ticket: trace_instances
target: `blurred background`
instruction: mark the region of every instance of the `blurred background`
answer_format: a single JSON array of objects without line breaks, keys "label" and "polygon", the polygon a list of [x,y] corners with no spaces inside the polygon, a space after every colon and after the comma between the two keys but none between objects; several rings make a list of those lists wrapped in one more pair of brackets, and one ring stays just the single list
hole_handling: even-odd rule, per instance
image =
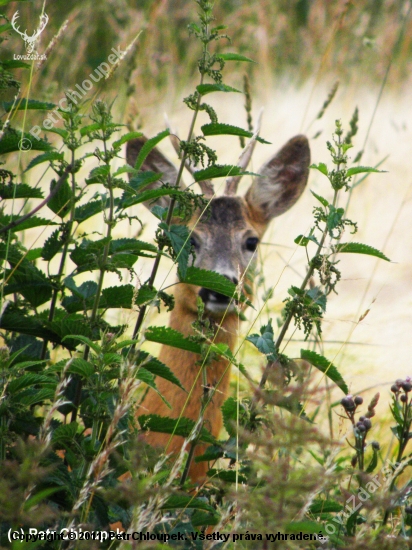
[{"label": "blurred background", "polygon": [[[389,385],[396,379],[412,374],[412,119],[412,29],[411,2],[406,0],[366,0],[348,1],[310,0],[227,0],[215,3],[216,25],[225,24],[232,41],[222,40],[215,45],[217,51],[242,53],[257,63],[226,63],[223,82],[241,89],[245,72],[251,83],[253,117],[264,107],[261,135],[273,145],[258,145],[252,165],[254,171],[292,136],[303,131],[310,138],[313,162],[330,162],[326,146],[338,117],[347,129],[356,106],[359,110],[359,130],[351,158],[363,150],[362,164],[375,166],[382,162],[383,174],[373,174],[354,189],[350,199],[342,194],[341,206],[349,205],[348,216],[359,223],[359,233],[354,237],[347,234],[346,239],[365,243],[380,249],[391,259],[391,263],[360,255],[341,255],[339,267],[343,275],[337,294],[329,297],[321,351],[338,366],[354,393],[369,388],[384,392],[387,401]],[[150,136],[165,128],[164,113],[180,135],[186,136],[191,114],[181,101],[198,82],[197,63],[200,45],[188,34],[187,25],[197,19],[197,6],[193,0],[75,0],[44,3],[49,22],[36,45],[39,54],[47,51],[47,61],[38,69],[35,63],[30,88],[28,71],[21,71],[22,96],[57,102],[67,89],[76,89],[110,54],[113,47],[124,51],[138,37],[109,79],[100,81],[86,98],[101,97],[111,102],[115,99],[116,119]],[[301,282],[307,262],[303,251],[292,242],[296,236],[309,230],[314,199],[308,191],[294,208],[273,223],[260,250],[261,266],[255,311],[249,310],[250,324],[242,324],[242,335],[255,331],[270,317],[280,313],[288,286]],[[242,94],[211,94],[208,98],[217,112],[220,122],[247,126]],[[20,29],[34,32],[44,1],[15,2],[6,7],[6,16],[11,18],[18,8]],[[218,150],[220,163],[236,163],[241,148],[235,138],[214,138],[209,143]],[[2,60],[25,53],[23,40],[12,30],[2,46]],[[326,178],[314,170],[309,179],[309,189],[331,198]],[[240,351],[244,362],[258,372],[263,364],[248,343]],[[144,238],[151,239],[155,224],[143,207],[135,212],[145,224]],[[158,280],[165,286],[173,284],[175,271],[164,261]],[[298,356],[303,343],[299,332],[294,332],[288,347],[289,356]],[[316,118],[335,82],[340,81],[335,97],[322,118]],[[116,228],[123,236],[134,236],[138,230],[125,224]],[[122,322],[134,323],[135,312],[121,312]],[[150,265],[137,266],[140,279],[145,281]],[[33,158],[34,153],[19,155],[22,169]],[[161,146],[170,159],[177,160],[169,142]],[[42,115],[30,113],[30,124],[41,124]],[[273,297],[264,305],[263,295],[273,286]],[[155,313],[147,323],[164,323]],[[251,181],[244,181],[240,192],[244,192]],[[198,127],[207,121],[201,115]],[[45,50],[56,35],[53,46]],[[262,316],[255,320],[261,306]]]}]

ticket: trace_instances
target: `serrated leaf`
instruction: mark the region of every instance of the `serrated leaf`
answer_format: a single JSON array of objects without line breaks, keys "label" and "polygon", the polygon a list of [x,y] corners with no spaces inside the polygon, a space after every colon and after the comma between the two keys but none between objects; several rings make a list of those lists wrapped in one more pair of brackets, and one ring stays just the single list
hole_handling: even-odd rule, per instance
[{"label": "serrated leaf", "polygon": [[234,297],[235,299],[245,303],[252,307],[253,307],[251,303],[244,295],[239,293],[235,284],[222,275],[213,271],[204,270],[191,266],[187,270],[185,278],[179,277],[180,281],[187,284],[191,284],[205,288],[219,293],[230,298]]},{"label": "serrated leaf", "polygon": [[55,104],[47,102],[39,101],[38,100],[21,98],[16,101],[2,102],[1,104],[5,111],[8,112],[18,110],[53,110],[56,106]]},{"label": "serrated leaf", "polygon": [[180,276],[184,279],[186,275],[190,253],[192,248],[190,240],[190,231],[185,225],[171,225],[169,229],[164,229],[165,233],[169,238],[176,256],[176,260],[178,264],[178,269]]},{"label": "serrated leaf", "polygon": [[240,167],[233,165],[215,165],[201,170],[195,171],[193,175],[195,181],[197,182],[221,177],[250,175],[259,177],[259,174],[242,170]]},{"label": "serrated leaf", "polygon": [[168,195],[176,195],[176,190],[172,188],[157,188],[144,191],[127,199],[122,199],[119,204],[119,207],[126,208],[143,202],[152,201],[160,197]]},{"label": "serrated leaf", "polygon": [[77,433],[78,427],[77,422],[72,422],[69,424],[63,424],[59,426],[53,431],[52,436],[52,441],[54,442],[69,441],[74,439]]},{"label": "serrated leaf", "polygon": [[[25,220],[9,230],[14,233],[14,232],[23,231],[36,227],[54,225],[58,225],[58,224],[48,219],[42,218],[36,216],[32,216]],[[4,227],[13,221],[17,219],[15,215],[13,218],[9,215],[4,215],[0,214],[0,228]]]},{"label": "serrated leaf", "polygon": [[[70,213],[72,200],[74,200],[72,189],[68,182],[68,174],[60,185],[58,190],[47,203],[47,206],[56,214],[62,219]],[[53,179],[50,186],[51,193],[55,187],[58,183]]]},{"label": "serrated leaf", "polygon": [[25,254],[25,259],[31,262],[32,262],[42,257],[42,248],[34,248],[30,250]]},{"label": "serrated leaf", "polygon": [[[230,135],[246,137],[251,138],[254,134],[251,132],[239,127],[227,124],[217,123],[210,123],[202,126],[201,129],[204,135],[204,136],[225,135]],[[259,137],[256,137],[256,141],[266,144],[270,144],[271,143]]]},{"label": "serrated leaf", "polygon": [[334,248],[335,252],[340,253],[354,253],[367,255],[376,257],[382,259],[386,261],[390,261],[390,259],[383,254],[383,253],[376,249],[368,245],[360,243],[338,243]]},{"label": "serrated leaf", "polygon": [[100,346],[88,338],[82,335],[78,334],[74,335],[68,335],[63,338],[62,341],[71,340],[76,340],[90,347],[96,354],[100,354],[101,350]]},{"label": "serrated leaf", "polygon": [[277,353],[275,348],[274,339],[274,334],[271,320],[269,320],[268,324],[261,327],[260,334],[250,335],[245,339],[255,345],[256,348],[262,353],[268,357],[268,359],[273,361],[276,360]]},{"label": "serrated leaf", "polygon": [[[24,259],[15,268],[11,275],[11,271],[7,270],[8,282],[4,288],[4,295],[15,293],[19,293],[35,308],[41,305],[51,299],[53,287],[50,281],[42,271],[37,268],[30,262]],[[13,264],[11,259],[8,260]]]},{"label": "serrated leaf", "polygon": [[99,213],[103,211],[110,206],[110,202],[109,197],[105,196],[100,200],[95,200],[90,201],[83,205],[76,207],[75,210],[74,220],[79,223],[81,223]]},{"label": "serrated leaf", "polygon": [[[149,431],[172,434],[184,437],[188,437],[196,423],[192,420],[184,417],[177,419],[170,418],[152,414],[154,415],[142,415],[137,418],[143,431]],[[199,436],[200,441],[212,444],[215,444],[215,438],[203,427]]]},{"label": "serrated leaf", "polygon": [[28,184],[21,183],[19,184],[0,184],[0,199],[9,199],[32,198],[44,198],[42,190],[30,187]]},{"label": "serrated leaf", "polygon": [[55,386],[57,384],[56,379],[46,376],[35,373],[28,373],[21,376],[10,381],[7,387],[8,393],[14,394],[26,388],[38,385],[42,386],[51,384]]},{"label": "serrated leaf", "polygon": [[53,149],[52,145],[43,139],[37,139],[29,133],[23,133],[18,131],[11,127],[7,127],[1,140],[0,141],[0,155],[21,150],[28,151],[26,150],[47,151]]},{"label": "serrated leaf", "polygon": [[86,182],[88,185],[93,184],[98,184],[105,183],[110,173],[110,166],[108,165],[104,165],[93,168],[91,171],[88,178],[87,177]]},{"label": "serrated leaf", "polygon": [[[169,367],[154,357],[151,357],[148,353],[144,351],[140,351],[138,358],[136,361],[140,365],[153,374],[168,381],[182,389],[184,391],[186,391],[180,382],[180,381],[169,368]],[[129,343],[130,346],[130,340]]]},{"label": "serrated leaf", "polygon": [[152,138],[148,139],[144,144],[140,150],[135,163],[134,168],[140,170],[145,160],[154,147],[162,140],[169,135],[170,135],[170,131],[168,129],[161,132]]},{"label": "serrated leaf", "polygon": [[90,363],[81,358],[74,358],[71,362],[68,368],[67,372],[69,373],[76,374],[82,377],[87,379],[91,377],[95,372],[95,367]]},{"label": "serrated leaf", "polygon": [[214,512],[214,508],[202,499],[194,498],[193,496],[179,495],[175,494],[170,496],[161,506],[161,510],[186,509],[196,509],[209,511]]},{"label": "serrated leaf", "polygon": [[227,52],[229,53],[217,54],[217,56],[225,61],[239,61],[243,62],[258,63],[253,60],[240,54]]},{"label": "serrated leaf", "polygon": [[346,394],[350,393],[347,385],[338,370],[329,360],[315,352],[307,350],[301,349],[301,358],[307,361],[323,373],[339,387]]},{"label": "serrated leaf", "polygon": [[[80,129],[80,133],[82,137],[86,136],[103,129],[103,127],[101,123],[95,123],[85,126]],[[120,128],[125,125],[120,124],[110,123],[105,125],[105,129],[109,129],[114,130],[120,129]]]},{"label": "serrated leaf", "polygon": [[29,164],[25,170],[25,172],[29,171],[32,168],[44,162],[53,161],[60,161],[64,159],[64,154],[56,151],[50,151],[40,155],[31,160]]},{"label": "serrated leaf", "polygon": [[323,197],[317,194],[313,191],[311,190],[312,195],[324,206],[327,207],[329,206],[329,202]]},{"label": "serrated leaf", "polygon": [[318,170],[319,171],[323,174],[327,176],[328,176],[328,169],[325,163],[320,162],[319,164],[311,164],[309,168]]},{"label": "serrated leaf", "polygon": [[140,132],[134,131],[136,132],[131,132],[127,133],[124,135],[118,140],[112,143],[113,147],[114,148],[118,148],[125,143],[133,139],[138,138],[143,136],[142,132]]},{"label": "serrated leaf", "polygon": [[347,176],[350,177],[357,174],[362,173],[385,173],[386,171],[379,170],[371,167],[357,166],[359,167],[353,167],[348,169],[347,172]]},{"label": "serrated leaf", "polygon": [[202,353],[200,344],[187,338],[181,333],[169,327],[161,327],[149,327],[145,333],[145,338],[150,341],[167,345],[188,351],[198,354]]},{"label": "serrated leaf", "polygon": [[56,229],[47,239],[44,244],[41,255],[44,260],[49,261],[62,249],[63,243],[60,238],[60,230]]},{"label": "serrated leaf", "polygon": [[242,93],[241,91],[234,88],[233,87],[222,84],[201,84],[196,87],[197,91],[203,96],[213,92],[231,92]]},{"label": "serrated leaf", "polygon": [[226,399],[221,408],[222,413],[223,417],[223,422],[224,426],[230,437],[235,437],[237,432],[236,433],[237,412],[238,408],[237,405],[237,401],[233,397],[229,397],[231,398]]}]

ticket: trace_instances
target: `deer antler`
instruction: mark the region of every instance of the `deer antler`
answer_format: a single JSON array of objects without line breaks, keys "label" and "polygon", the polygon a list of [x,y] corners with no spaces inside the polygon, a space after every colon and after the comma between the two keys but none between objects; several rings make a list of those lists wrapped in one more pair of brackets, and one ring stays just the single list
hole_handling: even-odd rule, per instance
[{"label": "deer antler", "polygon": [[[243,170],[247,168],[253,153],[256,142],[256,138],[258,137],[260,130],[263,111],[262,107],[258,116],[256,125],[254,130],[254,134],[246,145],[241,154],[238,161],[237,166]],[[242,176],[231,176],[226,179],[225,195],[236,195],[237,189]]]},{"label": "deer antler", "polygon": [[34,42],[37,38],[42,32],[46,26],[48,22],[49,18],[47,14],[43,13],[40,16],[40,24],[38,28],[29,39],[30,42]]},{"label": "deer antler", "polygon": [[19,34],[20,34],[26,43],[26,48],[29,53],[33,52],[35,43],[38,37],[42,32],[46,26],[48,22],[49,18],[47,14],[43,13],[40,16],[40,24],[38,28],[34,32],[32,36],[28,36],[27,29],[22,33],[19,28],[16,24],[16,22],[19,17],[19,13],[17,10],[12,19],[11,24],[14,30]]}]

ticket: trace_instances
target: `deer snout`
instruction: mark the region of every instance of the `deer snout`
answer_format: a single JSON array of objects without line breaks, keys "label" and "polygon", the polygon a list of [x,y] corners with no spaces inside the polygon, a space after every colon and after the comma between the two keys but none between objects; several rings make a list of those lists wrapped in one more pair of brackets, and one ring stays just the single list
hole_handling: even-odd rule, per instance
[{"label": "deer snout", "polygon": [[[201,288],[198,294],[204,303],[207,311],[208,310],[215,313],[223,312],[227,310],[230,311],[234,310],[234,306],[236,301],[226,296],[215,291],[204,288]],[[238,278],[224,274],[221,274],[236,285],[238,284]],[[231,304],[228,309],[229,302],[231,302]]]}]

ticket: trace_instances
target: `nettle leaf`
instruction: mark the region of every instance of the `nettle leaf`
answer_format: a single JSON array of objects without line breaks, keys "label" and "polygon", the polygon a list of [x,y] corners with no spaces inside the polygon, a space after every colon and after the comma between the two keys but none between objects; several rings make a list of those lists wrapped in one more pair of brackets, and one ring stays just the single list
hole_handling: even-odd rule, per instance
[{"label": "nettle leaf", "polygon": [[348,387],[338,370],[329,360],[315,352],[307,350],[301,349],[301,358],[307,361],[323,373],[339,387],[346,394],[350,393]]},{"label": "nettle leaf", "polygon": [[156,298],[157,294],[157,290],[154,288],[150,287],[147,285],[142,285],[139,289],[135,300],[135,304],[139,306],[141,306],[150,302]]},{"label": "nettle leaf", "polygon": [[222,84],[201,84],[196,87],[196,88],[200,95],[206,95],[213,92],[231,92],[242,93],[241,91],[234,88],[233,87]]},{"label": "nettle leaf", "polygon": [[200,286],[219,293],[231,298],[244,302],[249,306],[253,307],[250,301],[241,293],[239,293],[235,284],[222,275],[213,271],[204,270],[191,266],[187,268],[186,276],[184,278],[179,275],[180,282],[193,285]]},{"label": "nettle leaf", "polygon": [[[51,299],[53,287],[49,280],[43,272],[38,269],[30,262],[24,259],[16,267],[13,272],[4,288],[4,295],[15,293],[21,294],[32,306],[36,308]],[[7,275],[11,274],[11,271],[7,270]]]},{"label": "nettle leaf", "polygon": [[79,357],[73,359],[70,364],[67,370],[68,373],[76,374],[86,379],[90,378],[95,372],[95,368],[93,364]]},{"label": "nettle leaf", "polygon": [[0,184],[0,198],[4,199],[37,198],[44,198],[42,190],[30,187],[28,184],[21,183],[19,184]]},{"label": "nettle leaf", "polygon": [[158,143],[166,137],[170,135],[170,131],[167,129],[158,134],[152,138],[148,139],[141,148],[135,163],[134,168],[137,170],[141,169],[142,165],[149,154]]},{"label": "nettle leaf", "polygon": [[[70,213],[72,200],[74,200],[72,189],[68,181],[68,174],[62,184],[61,182],[59,189],[55,195],[47,202],[47,206],[56,214],[62,219]],[[56,180],[52,180],[50,187],[51,192],[57,184]]]},{"label": "nettle leaf", "polygon": [[[239,127],[227,124],[217,123],[210,123],[202,126],[201,129],[204,135],[204,136],[225,135],[231,135],[251,138],[254,134],[251,132]],[[256,141],[266,144],[270,144],[271,143],[259,137],[256,137]]]},{"label": "nettle leaf", "polygon": [[112,143],[113,147],[114,148],[119,148],[125,143],[133,139],[138,138],[143,136],[142,132],[135,131],[133,132],[129,132],[124,135],[118,140]]},{"label": "nettle leaf", "polygon": [[110,166],[108,165],[104,165],[93,168],[91,171],[88,178],[87,177],[86,182],[88,185],[93,184],[98,184],[105,183],[110,173]]},{"label": "nettle leaf", "polygon": [[57,161],[61,161],[64,160],[64,154],[56,151],[50,151],[43,154],[39,155],[33,159],[31,161],[25,170],[25,172],[29,171],[33,167],[45,162]]},{"label": "nettle leaf", "polygon": [[317,194],[313,191],[311,190],[312,195],[324,206],[327,207],[329,204],[329,202],[323,197]]},{"label": "nettle leaf", "polygon": [[319,304],[323,311],[327,311],[326,310],[327,297],[326,296],[319,287],[315,287],[306,291],[306,295],[310,297],[314,303]]},{"label": "nettle leaf", "polygon": [[142,241],[130,238],[124,238],[120,239],[115,239],[111,241],[110,246],[110,254],[116,253],[125,252],[141,256],[150,257],[154,256],[144,253],[147,252],[157,253],[157,247],[152,244]]},{"label": "nettle leaf", "polygon": [[368,245],[360,243],[338,243],[334,248],[335,252],[340,253],[352,253],[363,254],[376,257],[390,262],[390,259],[378,250]]},{"label": "nettle leaf", "polygon": [[50,102],[37,101],[39,100],[21,98],[16,101],[2,102],[2,106],[5,110],[7,112],[18,110],[52,110],[58,106]]},{"label": "nettle leaf", "polygon": [[319,171],[323,174],[327,176],[328,176],[328,169],[325,163],[320,162],[318,165],[314,164],[310,165],[311,170],[312,169],[315,169]]},{"label": "nettle leaf", "polygon": [[160,343],[195,353],[200,355],[201,351],[201,345],[198,343],[186,337],[181,333],[169,327],[164,327],[149,327],[145,333],[145,338],[150,341]]},{"label": "nettle leaf", "polygon": [[239,54],[235,53],[232,53],[228,52],[230,53],[217,54],[216,58],[217,57],[222,59],[225,61],[237,61],[254,63],[258,64],[255,61],[249,58]]},{"label": "nettle leaf", "polygon": [[51,144],[43,139],[37,139],[29,133],[22,133],[10,127],[7,127],[1,140],[0,141],[0,155],[21,150],[27,151],[28,150],[48,151],[54,148]]},{"label": "nettle leaf", "polygon": [[357,174],[362,173],[385,173],[386,171],[379,170],[371,167],[357,166],[359,167],[353,167],[348,169],[347,172],[347,176],[350,177]]},{"label": "nettle leaf", "polygon": [[237,417],[237,402],[232,396],[224,402],[221,408],[222,413],[223,417],[223,422],[224,426],[230,437],[235,437],[237,433],[236,429]]},{"label": "nettle leaf", "polygon": [[306,247],[307,245],[310,241],[311,240],[303,235],[300,235],[294,239],[294,241],[297,245]]},{"label": "nettle leaf", "polygon": [[41,250],[41,256],[44,260],[49,261],[62,249],[63,243],[60,237],[60,230],[56,229],[47,239],[44,244],[43,248]]},{"label": "nettle leaf", "polygon": [[176,260],[178,264],[178,270],[183,279],[187,272],[189,257],[190,252],[191,254],[192,246],[190,240],[190,231],[185,225],[171,225],[168,230],[166,223],[162,223],[158,226],[161,227],[169,238],[176,256]]},{"label": "nettle leaf", "polygon": [[248,336],[246,339],[253,344],[262,353],[267,356],[270,361],[275,361],[277,354],[274,342],[274,334],[272,324],[272,320],[270,319],[267,325],[262,326],[260,329],[260,335],[256,334]]},{"label": "nettle leaf", "polygon": [[[121,285],[119,286],[106,288],[102,291],[99,303],[99,309],[116,308],[124,308],[129,309],[132,307],[132,303],[134,288],[132,285]],[[93,289],[93,285],[90,280],[87,284],[87,291],[95,290],[87,296],[80,297],[75,295],[71,297],[65,297],[62,302],[63,307],[70,313],[86,310],[91,310],[94,304],[97,287]],[[78,290],[85,290],[80,287]]]},{"label": "nettle leaf", "polygon": [[241,176],[246,175],[259,176],[259,174],[242,170],[240,167],[233,165],[215,165],[204,169],[196,171],[193,176],[196,182],[222,177],[235,176]]},{"label": "nettle leaf", "polygon": [[186,509],[196,509],[209,511],[214,512],[214,508],[202,499],[195,498],[192,496],[180,495],[176,494],[169,497],[161,506],[161,510]]},{"label": "nettle leaf", "polygon": [[53,431],[52,436],[52,441],[57,443],[58,442],[60,443],[64,441],[68,442],[73,440],[76,435],[78,430],[78,426],[77,422],[72,422],[69,424],[63,424],[59,426]]},{"label": "nettle leaf", "polygon": [[[129,199],[139,193],[142,189],[148,185],[157,181],[161,178],[162,174],[160,173],[148,171],[144,171],[139,173],[131,178],[130,177],[128,188],[125,190],[121,200],[122,201]],[[135,169],[132,170],[135,171]]]},{"label": "nettle leaf", "polygon": [[[90,136],[94,133],[100,131],[98,130],[103,130],[103,126],[101,123],[97,122],[92,124],[85,126],[80,129],[80,133],[82,137],[86,136]],[[109,123],[110,124],[105,124],[104,128],[107,130],[109,129],[112,130],[119,130],[124,126],[123,124]]]},{"label": "nettle leaf", "polygon": [[[32,216],[25,220],[9,230],[12,232],[24,231],[35,227],[53,225],[58,225],[58,224],[48,219],[42,218],[36,216]],[[16,220],[16,216],[13,217],[9,215],[0,214],[0,227],[3,227]]]},{"label": "nettle leaf", "polygon": [[110,203],[109,196],[105,195],[99,200],[94,200],[90,201],[83,205],[76,207],[75,210],[74,220],[79,223],[81,223],[99,213],[105,210],[109,207]]},{"label": "nettle leaf", "polygon": [[133,205],[148,201],[153,201],[160,197],[168,195],[172,195],[176,194],[176,190],[172,188],[164,187],[163,188],[151,189],[140,193],[129,198],[124,200],[122,199],[119,204],[119,208],[126,208]]},{"label": "nettle leaf", "polygon": [[156,358],[152,357],[146,352],[140,351],[139,355],[137,360],[139,365],[140,365],[155,376],[158,376],[176,385],[185,391],[186,391],[182,385],[179,380],[170,369],[170,368]]},{"label": "nettle leaf", "polygon": [[[193,420],[183,417],[179,419],[175,419],[158,415],[142,415],[137,418],[143,431],[149,431],[172,434],[184,437],[188,437],[196,423]],[[199,439],[204,442],[212,444],[216,442],[215,438],[203,427],[200,433]]]}]

